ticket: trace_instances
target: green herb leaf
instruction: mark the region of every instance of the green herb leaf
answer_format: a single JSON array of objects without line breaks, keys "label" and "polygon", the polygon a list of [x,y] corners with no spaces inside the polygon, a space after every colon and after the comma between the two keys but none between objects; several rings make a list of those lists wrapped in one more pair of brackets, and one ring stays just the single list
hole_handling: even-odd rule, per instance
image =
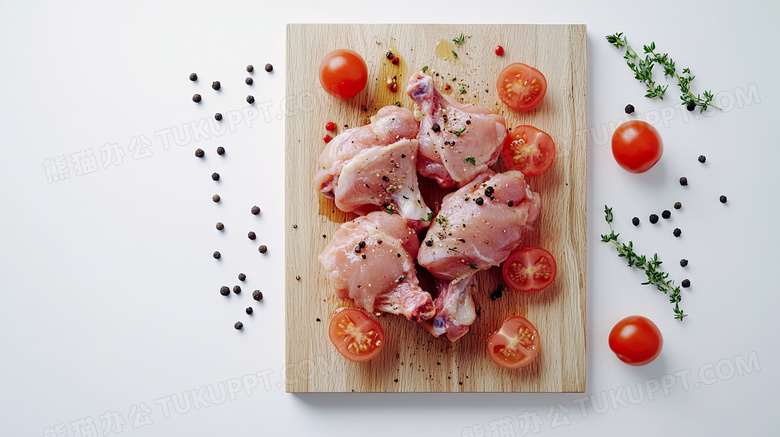
[{"label": "green herb leaf", "polygon": [[469,264],[469,267],[472,269],[478,269],[478,268],[477,264]]},{"label": "green herb leaf", "polygon": [[470,157],[468,157],[464,159],[464,163],[471,163],[472,165],[476,165],[476,161],[474,157],[468,156]]},{"label": "green herb leaf", "polygon": [[429,211],[427,217],[424,221],[429,222],[431,221],[433,217],[433,213]]},{"label": "green herb leaf", "polygon": [[455,58],[458,58],[458,54],[454,51],[451,52]]},{"label": "green herb leaf", "polygon": [[465,132],[466,128],[466,126],[465,126],[460,129],[454,132],[455,135],[459,137]]},{"label": "green herb leaf", "polygon": [[399,277],[398,277],[396,281],[399,283],[404,281],[406,278],[406,276],[401,276]]},{"label": "green herb leaf", "polygon": [[421,70],[424,74],[428,69],[428,66],[423,66]]},{"label": "green herb leaf", "polygon": [[464,43],[465,39],[465,37],[463,33],[461,33],[460,36],[453,39],[452,40],[455,44],[460,45]]},{"label": "green herb leaf", "polygon": [[441,224],[447,221],[446,217],[439,215],[436,219],[436,223]]}]

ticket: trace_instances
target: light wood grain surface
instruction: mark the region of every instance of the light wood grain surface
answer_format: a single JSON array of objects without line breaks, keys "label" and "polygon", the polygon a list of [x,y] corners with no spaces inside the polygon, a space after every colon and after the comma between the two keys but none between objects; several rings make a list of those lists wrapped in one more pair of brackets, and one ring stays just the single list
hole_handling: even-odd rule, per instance
[{"label": "light wood grain surface", "polygon": [[[581,392],[585,391],[586,239],[586,29],[584,25],[390,25],[290,24],[287,28],[286,117],[286,390],[292,392]],[[324,148],[325,122],[334,121],[342,129],[363,125],[381,107],[397,103],[414,110],[413,102],[404,92],[408,76],[426,65],[441,90],[447,82],[461,101],[483,105],[504,116],[509,127],[529,123],[549,133],[557,144],[557,157],[551,170],[529,180],[530,187],[542,196],[542,212],[533,231],[526,234],[525,245],[546,247],[558,261],[558,276],[552,287],[537,293],[504,292],[503,297],[492,301],[489,295],[502,282],[499,268],[479,273],[475,299],[479,315],[468,334],[456,342],[433,337],[419,325],[400,316],[386,315],[377,318],[388,338],[384,350],[375,360],[357,365],[343,359],[328,340],[327,324],[335,308],[351,305],[335,297],[328,287],[325,273],[317,258],[340,225],[355,216],[341,212],[312,185],[319,153]],[[486,339],[509,315],[524,315],[538,327],[543,345],[533,364],[514,372],[497,367],[485,354]],[[319,64],[326,52],[345,47],[359,52],[368,64],[369,84],[356,98],[345,101],[333,98],[320,87],[317,74]],[[539,108],[522,114],[503,106],[496,93],[495,81],[503,66],[520,61],[542,70],[548,81],[548,93]],[[466,36],[464,44],[455,46],[458,57],[441,58],[435,53],[438,40],[450,41],[462,33]],[[421,188],[431,208],[438,208],[442,192],[422,178]],[[397,77],[399,92],[391,93],[385,83],[385,77]],[[400,57],[400,65],[394,66],[384,56],[388,50]],[[497,43],[506,48],[503,58],[493,54]],[[432,284],[423,281],[423,287],[433,291]]]}]

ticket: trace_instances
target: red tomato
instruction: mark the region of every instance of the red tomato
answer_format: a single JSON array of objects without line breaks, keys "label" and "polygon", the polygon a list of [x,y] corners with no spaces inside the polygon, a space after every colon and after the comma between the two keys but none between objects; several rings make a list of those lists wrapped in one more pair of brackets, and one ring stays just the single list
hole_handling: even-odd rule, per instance
[{"label": "red tomato", "polygon": [[513,316],[504,321],[499,331],[490,336],[487,347],[487,351],[490,358],[498,365],[504,368],[511,369],[518,369],[532,362],[540,349],[540,340],[538,332],[534,325],[524,317],[518,316]]},{"label": "red tomato", "polygon": [[507,136],[501,152],[502,159],[506,167],[510,170],[518,170],[529,177],[541,174],[551,166],[555,157],[555,145],[550,135],[532,126],[525,125],[514,128]]},{"label": "red tomato", "polygon": [[547,82],[545,76],[538,70],[525,64],[519,63],[513,63],[502,70],[498,77],[497,84],[497,88],[500,99],[509,107],[520,111],[526,111],[535,108],[542,100],[546,94],[547,86]]},{"label": "red tomato", "polygon": [[323,59],[319,68],[319,74],[320,82],[325,91],[338,98],[347,99],[354,97],[363,90],[367,82],[367,67],[363,58],[357,53],[351,50],[345,49],[339,49],[328,53]]},{"label": "red tomato", "polygon": [[540,248],[525,248],[520,250],[513,252],[504,263],[502,270],[503,278],[506,284],[513,290],[526,292],[543,290],[553,282],[556,276],[557,270],[557,265],[555,260],[551,253],[544,249]]},{"label": "red tomato", "polygon": [[618,164],[629,172],[636,173],[642,173],[653,167],[661,158],[663,151],[663,144],[659,133],[652,125],[640,120],[633,120],[621,124],[615,131],[612,138],[612,152]]},{"label": "red tomato", "polygon": [[639,366],[647,364],[651,362],[660,354],[663,344],[663,338],[661,333],[657,326],[650,320],[642,316],[635,316],[625,317],[614,326],[609,335],[609,347],[617,356],[622,361],[630,365]]},{"label": "red tomato", "polygon": [[349,360],[355,362],[365,362],[375,357],[383,348],[385,341],[385,335],[380,325],[361,310],[350,308],[340,308],[335,313],[329,324],[329,338],[340,353]]}]

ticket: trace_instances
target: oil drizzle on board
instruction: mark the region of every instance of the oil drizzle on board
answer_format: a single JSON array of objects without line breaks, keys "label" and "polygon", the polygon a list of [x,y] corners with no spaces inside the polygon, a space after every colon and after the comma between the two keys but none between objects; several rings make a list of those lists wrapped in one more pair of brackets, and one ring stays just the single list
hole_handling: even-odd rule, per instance
[{"label": "oil drizzle on board", "polygon": [[[586,160],[586,37],[585,25],[371,25],[293,24],[287,26],[287,96],[302,96],[313,101],[315,111],[301,111],[286,118],[286,280],[286,390],[294,392],[582,392],[585,388]],[[327,339],[327,324],[334,309],[349,305],[329,292],[326,276],[317,258],[341,223],[355,216],[338,211],[331,200],[326,200],[312,187],[317,158],[323,147],[321,127],[328,121],[352,127],[363,125],[380,107],[397,103],[414,110],[413,102],[405,93],[407,77],[427,64],[439,87],[450,83],[450,94],[459,101],[483,105],[504,116],[509,127],[529,123],[552,135],[559,151],[554,164],[545,174],[529,179],[529,185],[543,197],[542,213],[534,229],[523,234],[527,244],[543,246],[560,259],[558,276],[551,288],[539,293],[515,293],[506,289],[501,298],[491,300],[490,295],[502,281],[499,268],[478,273],[479,290],[473,295],[479,315],[468,334],[455,343],[432,337],[422,326],[390,314],[377,317],[388,337],[383,352],[369,363],[356,364],[345,361]],[[543,342],[535,363],[514,372],[496,367],[484,352],[486,338],[505,318],[516,314],[525,316],[537,326]],[[367,89],[353,99],[342,101],[326,95],[315,78],[321,56],[336,48],[350,48],[364,55],[370,72]],[[549,87],[544,102],[533,111],[518,114],[499,103],[494,87],[497,74],[510,62],[524,62],[546,73]],[[457,61],[441,59],[437,54],[436,41],[448,41],[462,33],[474,36],[455,49],[459,54]],[[421,177],[421,190],[432,209],[438,206],[443,192],[434,184]],[[496,57],[492,49],[498,41],[515,56]],[[398,92],[389,92],[385,78],[397,75]],[[396,67],[384,55],[391,49],[401,60]],[[296,232],[290,232],[293,223],[298,225]],[[468,92],[459,95],[461,86]]]}]

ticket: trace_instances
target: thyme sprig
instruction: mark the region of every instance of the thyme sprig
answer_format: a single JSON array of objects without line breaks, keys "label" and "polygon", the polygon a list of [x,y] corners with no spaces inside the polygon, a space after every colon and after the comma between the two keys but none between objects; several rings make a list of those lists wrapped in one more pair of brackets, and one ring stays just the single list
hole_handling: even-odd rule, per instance
[{"label": "thyme sprig", "polygon": [[679,304],[681,300],[681,290],[679,286],[675,286],[674,281],[669,278],[669,274],[659,269],[662,263],[656,252],[651,258],[644,255],[638,255],[634,250],[632,240],[628,244],[619,242],[618,238],[619,234],[614,232],[612,225],[613,217],[612,208],[605,205],[605,218],[610,230],[610,234],[601,234],[602,242],[611,243],[615,246],[619,257],[625,258],[628,266],[637,268],[645,272],[647,279],[642,285],[652,285],[665,294],[669,295],[670,303],[674,304],[674,318],[682,321],[687,315],[680,309]]},{"label": "thyme sprig", "polygon": [[675,61],[666,53],[660,54],[655,51],[656,47],[654,42],[643,46],[644,60],[630,47],[624,34],[620,32],[606,36],[607,41],[618,49],[625,47],[626,51],[624,57],[629,67],[635,74],[635,78],[646,85],[647,89],[645,97],[662,99],[668,86],[660,86],[655,83],[652,76],[653,66],[657,64],[663,67],[665,77],[672,77],[676,79],[681,92],[682,105],[688,107],[690,111],[698,105],[702,113],[709,107],[722,110],[711,103],[714,97],[712,91],[706,90],[701,94],[694,95],[690,89],[690,84],[696,78],[691,73],[690,68],[684,68],[678,75]]}]

